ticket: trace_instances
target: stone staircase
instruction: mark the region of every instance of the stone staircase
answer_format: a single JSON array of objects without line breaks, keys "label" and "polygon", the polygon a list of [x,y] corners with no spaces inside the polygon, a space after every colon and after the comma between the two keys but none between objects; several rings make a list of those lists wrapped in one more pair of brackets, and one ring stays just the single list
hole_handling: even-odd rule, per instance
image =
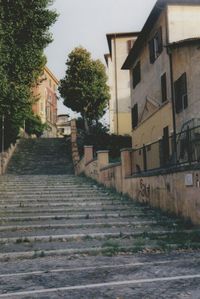
[{"label": "stone staircase", "polygon": [[21,141],[13,157],[11,162],[8,167],[7,174],[20,175],[42,175],[44,174],[49,175],[66,174],[73,173],[73,169],[71,163],[69,151],[70,147],[67,147],[64,139],[58,138],[40,138],[36,139],[25,139]]},{"label": "stone staircase", "polygon": [[[197,255],[190,257],[187,270],[187,257],[173,255],[161,257],[160,253],[166,250],[200,248],[199,230],[177,219],[168,216],[146,206],[135,203],[126,198],[107,190],[84,177],[74,177],[72,169],[72,164],[69,153],[64,140],[52,139],[37,139],[33,140],[23,140],[11,161],[6,175],[0,178],[0,298],[86,298],[159,298],[156,285],[152,294],[141,295],[141,289],[132,290],[139,277],[141,282],[159,270],[159,275],[167,277],[171,275],[173,266],[177,263],[177,270],[183,272],[189,270],[193,278],[197,273],[197,268],[191,266],[191,258],[200,259]],[[157,253],[156,261],[149,253]],[[176,277],[180,272],[174,272]],[[167,282],[162,287],[167,288]]]}]

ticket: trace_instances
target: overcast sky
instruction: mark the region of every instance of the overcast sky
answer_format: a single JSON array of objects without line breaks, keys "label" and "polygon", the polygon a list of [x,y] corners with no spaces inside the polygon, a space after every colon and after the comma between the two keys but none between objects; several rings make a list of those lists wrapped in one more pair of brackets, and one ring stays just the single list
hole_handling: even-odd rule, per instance
[{"label": "overcast sky", "polygon": [[[59,14],[58,20],[51,29],[54,41],[49,45],[45,52],[48,60],[48,66],[59,80],[64,77],[66,67],[65,64],[68,54],[77,46],[83,46],[92,54],[93,59],[100,58],[104,63],[104,54],[108,52],[106,33],[139,31],[143,26],[148,16],[156,1],[157,0],[55,0],[53,7]],[[58,113],[64,113],[67,111],[60,103]]]}]

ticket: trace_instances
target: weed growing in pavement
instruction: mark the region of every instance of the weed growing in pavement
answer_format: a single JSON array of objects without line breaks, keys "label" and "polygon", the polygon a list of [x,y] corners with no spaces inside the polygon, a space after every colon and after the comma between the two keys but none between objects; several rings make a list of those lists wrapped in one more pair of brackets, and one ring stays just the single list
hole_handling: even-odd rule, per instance
[{"label": "weed growing in pavement", "polygon": [[102,245],[102,251],[105,255],[110,256],[111,256],[115,255],[119,253],[120,247],[118,242],[113,240],[109,240],[105,241]]}]

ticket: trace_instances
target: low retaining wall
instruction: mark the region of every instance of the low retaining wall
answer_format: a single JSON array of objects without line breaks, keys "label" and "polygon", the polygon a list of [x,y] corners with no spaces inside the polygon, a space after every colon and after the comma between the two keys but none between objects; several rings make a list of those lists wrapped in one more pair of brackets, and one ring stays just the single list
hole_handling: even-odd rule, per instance
[{"label": "low retaining wall", "polygon": [[135,177],[130,176],[130,168],[131,162],[130,151],[126,149],[121,151],[121,163],[111,164],[108,163],[108,152],[102,151],[97,152],[97,159],[94,160],[92,156],[94,148],[86,146],[85,149],[85,153],[84,157],[76,166],[76,172],[78,175],[82,173],[104,185],[107,187],[114,188],[119,192],[128,195],[132,198],[140,202],[147,203],[152,206],[183,217],[188,220],[190,220],[195,224],[200,224],[200,170],[194,170],[182,171],[157,175],[133,176]]},{"label": "low retaining wall", "polygon": [[[140,202],[147,203],[152,206],[182,217],[193,222],[193,223],[200,226],[200,165],[195,165],[196,171],[191,167],[187,170],[182,169],[178,170],[176,169],[167,172],[166,170],[162,172],[162,170],[158,171],[154,174],[147,173],[136,176],[131,176],[131,149],[123,149],[121,152],[121,163],[109,164],[109,155],[108,151],[101,151],[97,152],[97,158],[93,159],[93,146],[84,146],[84,157],[80,160],[78,153],[72,155],[77,159],[74,162],[75,168],[75,172],[78,176],[83,173],[87,176],[106,186],[107,187],[116,189],[120,193],[127,195],[131,198]],[[72,146],[73,150],[78,150],[77,146]],[[76,141],[76,136],[73,134],[73,142]],[[72,126],[76,126],[74,122]]]},{"label": "low retaining wall", "polygon": [[16,148],[20,141],[18,139],[15,144],[11,144],[8,150],[2,153],[0,153],[0,175],[3,175],[5,172],[9,162]]}]

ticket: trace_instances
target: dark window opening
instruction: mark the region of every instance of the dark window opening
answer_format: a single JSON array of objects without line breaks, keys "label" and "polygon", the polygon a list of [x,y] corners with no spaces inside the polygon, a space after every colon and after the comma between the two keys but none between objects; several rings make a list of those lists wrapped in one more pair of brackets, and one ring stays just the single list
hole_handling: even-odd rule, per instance
[{"label": "dark window opening", "polygon": [[161,88],[162,98],[162,102],[163,104],[166,100],[167,102],[167,80],[166,73],[164,73],[161,77]]},{"label": "dark window opening", "polygon": [[133,69],[133,88],[135,88],[137,84],[141,81],[141,68],[140,63],[139,61]]},{"label": "dark window opening", "polygon": [[163,48],[162,31],[162,30],[161,26],[160,28],[156,33],[153,38],[149,41],[149,50],[150,62],[152,65],[159,56],[162,52]]},{"label": "dark window opening", "polygon": [[132,109],[132,128],[133,128],[137,127],[138,123],[138,104],[135,104]]},{"label": "dark window opening", "polygon": [[175,95],[175,101],[176,113],[180,113],[181,112],[188,107],[188,103],[187,86],[187,77],[185,72],[184,75],[183,73],[179,79],[175,81],[174,85]]}]

